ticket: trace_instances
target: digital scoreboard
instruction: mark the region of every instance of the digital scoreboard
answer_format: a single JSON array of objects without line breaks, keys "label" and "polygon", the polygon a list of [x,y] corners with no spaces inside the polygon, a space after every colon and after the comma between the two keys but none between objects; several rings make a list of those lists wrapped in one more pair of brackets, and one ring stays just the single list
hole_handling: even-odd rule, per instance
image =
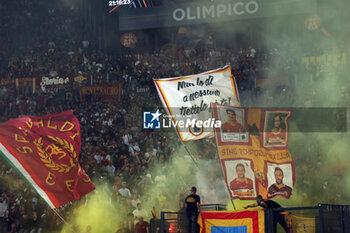
[{"label": "digital scoreboard", "polygon": [[108,5],[111,9],[110,8],[109,13],[111,13],[121,6],[124,6],[128,8],[143,8],[152,7],[153,5],[152,0],[111,0],[113,1],[108,1]]}]

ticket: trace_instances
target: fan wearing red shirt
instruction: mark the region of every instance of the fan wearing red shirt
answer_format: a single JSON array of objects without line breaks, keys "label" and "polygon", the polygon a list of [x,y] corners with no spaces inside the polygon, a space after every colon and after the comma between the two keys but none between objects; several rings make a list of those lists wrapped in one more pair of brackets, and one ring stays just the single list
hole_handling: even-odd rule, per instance
[{"label": "fan wearing red shirt", "polygon": [[233,192],[235,195],[242,196],[255,196],[253,185],[253,181],[249,178],[245,177],[245,168],[243,164],[242,163],[238,163],[236,166],[236,172],[238,177],[231,181],[230,184],[230,188]]},{"label": "fan wearing red shirt", "polygon": [[138,233],[149,233],[149,223],[145,221],[144,221],[143,217],[140,216],[138,219],[139,221],[136,223],[135,228],[135,232]]}]

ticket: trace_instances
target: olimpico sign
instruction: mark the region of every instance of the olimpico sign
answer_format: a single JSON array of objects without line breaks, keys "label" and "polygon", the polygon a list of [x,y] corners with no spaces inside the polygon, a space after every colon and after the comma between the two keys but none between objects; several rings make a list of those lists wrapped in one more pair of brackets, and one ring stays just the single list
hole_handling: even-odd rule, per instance
[{"label": "olimpico sign", "polygon": [[193,20],[197,20],[209,18],[221,18],[233,16],[238,16],[246,14],[251,15],[257,13],[259,9],[259,5],[257,1],[251,1],[245,2],[239,1],[231,3],[224,4],[222,3],[214,5],[206,6],[205,5],[196,7],[178,8],[174,9],[172,13],[172,18],[176,21]]},{"label": "olimpico sign", "polygon": [[308,15],[317,13],[317,0],[209,0],[201,1],[181,1],[181,4],[172,4],[161,6],[156,6],[145,9],[124,9],[119,12],[119,23],[120,31],[127,32],[134,30],[140,30],[154,28],[158,28],[182,26],[194,24],[209,24],[227,21],[254,19],[269,17],[277,17],[290,16],[301,17],[295,15],[304,14]]}]

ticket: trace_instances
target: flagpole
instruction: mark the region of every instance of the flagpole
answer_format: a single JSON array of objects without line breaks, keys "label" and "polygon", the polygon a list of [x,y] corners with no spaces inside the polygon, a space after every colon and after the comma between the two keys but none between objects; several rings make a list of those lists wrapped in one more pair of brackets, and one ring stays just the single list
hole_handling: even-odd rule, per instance
[{"label": "flagpole", "polygon": [[[50,208],[62,221],[63,222],[68,225],[72,225],[66,221],[65,220],[57,211],[56,209],[52,208]],[[73,227],[72,226],[70,230],[75,233],[79,233],[75,231]]]},{"label": "flagpole", "polygon": [[65,223],[67,223],[63,217],[56,211],[57,210],[53,208],[49,208]]},{"label": "flagpole", "polygon": [[233,206],[234,210],[236,210],[236,208],[232,199],[231,198],[231,202]]},{"label": "flagpole", "polygon": [[[189,149],[188,149],[186,144],[181,140],[181,141],[184,146],[186,150],[189,154],[191,158],[197,167],[198,169],[199,167],[198,163],[194,160],[194,159],[189,151]],[[231,200],[232,205],[234,209],[235,211],[236,209],[236,208],[232,199]]]},{"label": "flagpole", "polygon": [[189,149],[188,149],[186,144],[181,140],[181,141],[189,155],[193,161],[194,163],[197,167],[198,169],[199,167],[199,165],[198,164],[193,157],[190,152]]}]

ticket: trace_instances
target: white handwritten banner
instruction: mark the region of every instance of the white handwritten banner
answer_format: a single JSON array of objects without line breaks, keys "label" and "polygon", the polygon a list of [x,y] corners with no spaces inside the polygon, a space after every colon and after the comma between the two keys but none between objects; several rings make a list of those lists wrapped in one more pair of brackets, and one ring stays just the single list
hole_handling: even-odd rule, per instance
[{"label": "white handwritten banner", "polygon": [[[180,77],[161,79],[154,79],[157,90],[163,105],[172,119],[172,124],[176,129],[178,134],[182,141],[198,140],[213,135],[213,127],[217,127],[215,120],[211,118],[210,107],[210,103],[229,104],[235,106],[240,106],[238,93],[235,79],[232,75],[230,66],[225,66],[225,67],[199,74]],[[197,122],[201,123],[200,125],[186,124],[183,128],[180,123],[184,122],[193,123]]]},{"label": "white handwritten banner", "polygon": [[44,90],[46,86],[56,85],[65,84],[70,82],[70,79],[68,77],[64,78],[60,77],[52,78],[46,77],[42,77],[42,79],[40,83],[41,88]]}]

